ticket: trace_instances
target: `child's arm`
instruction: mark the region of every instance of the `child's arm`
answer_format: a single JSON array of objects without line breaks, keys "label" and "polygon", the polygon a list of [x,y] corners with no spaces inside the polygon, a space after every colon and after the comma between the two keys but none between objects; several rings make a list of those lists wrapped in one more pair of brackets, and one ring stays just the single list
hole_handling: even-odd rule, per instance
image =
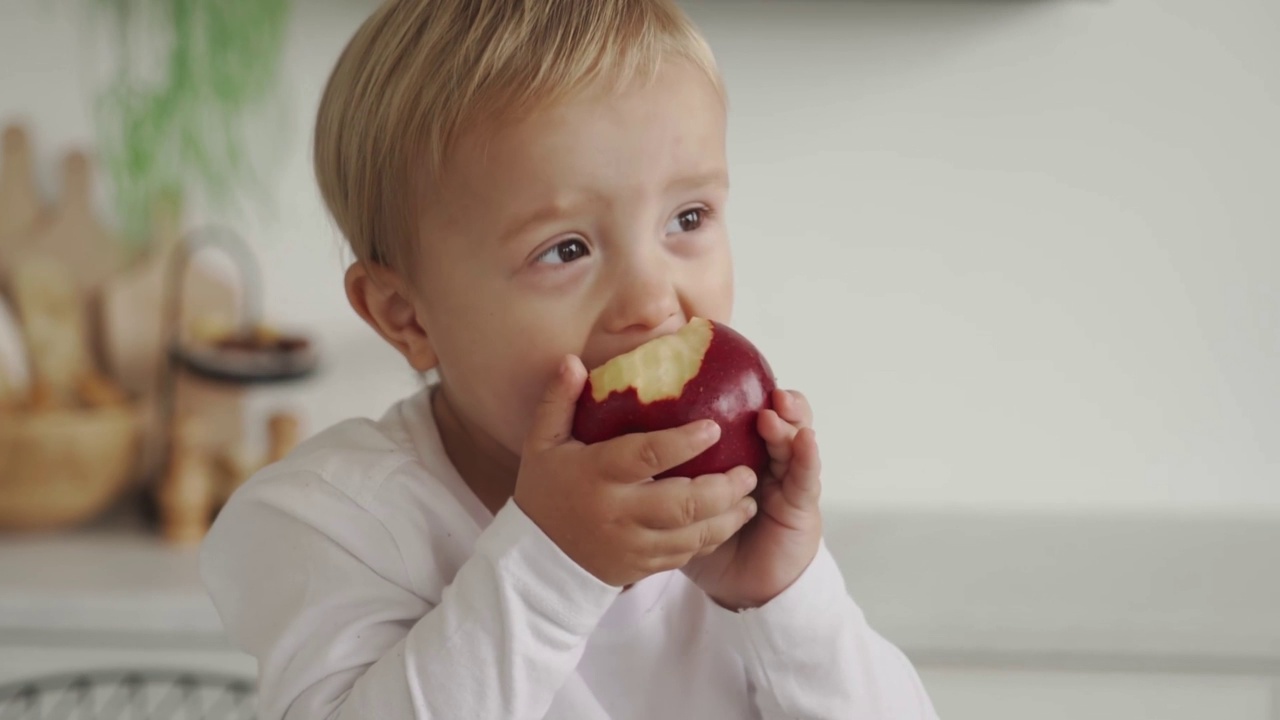
[{"label": "child's arm", "polygon": [[263,720],[371,719],[541,718],[577,664],[591,630],[618,592],[571,561],[514,506],[508,505],[481,536],[473,554],[434,602],[423,600],[434,591],[415,587],[396,540],[378,519],[332,485],[312,475],[273,477],[246,489],[224,510],[206,543],[201,569],[232,640],[259,660],[260,716]]},{"label": "child's arm", "polygon": [[736,613],[717,608],[716,612],[725,640],[735,644],[756,693],[756,703],[763,720],[780,720],[800,717],[815,720],[857,718],[861,720],[937,720],[936,712],[913,666],[901,652],[867,625],[862,613],[848,593],[840,571],[824,543],[812,563],[792,586],[762,607]]},{"label": "child's arm", "polygon": [[724,641],[736,646],[756,692],[756,703],[765,720],[799,717],[815,720],[854,718],[861,720],[933,720],[937,717],[913,667],[899,651],[867,626],[859,609],[848,594],[840,572],[822,540],[822,520],[820,508],[821,464],[809,404],[800,393],[779,390],[774,393],[774,409],[760,413],[759,430],[769,449],[772,464],[761,484],[761,513],[755,521],[713,553],[690,563],[684,570],[719,607],[714,612],[724,626]]},{"label": "child's arm", "polygon": [[[542,718],[575,669],[591,632],[624,585],[685,564],[692,555],[725,542],[751,517],[754,475],[741,473],[703,477],[694,482],[649,483],[645,478],[698,455],[718,439],[699,423],[585,446],[570,437],[573,410],[587,373],[576,360],[566,364],[541,405],[522,458],[515,496],[474,544],[450,538],[451,518],[426,515],[457,511],[447,504],[380,496],[379,488],[411,487],[430,478],[398,476],[411,462],[392,447],[377,447],[334,468],[331,454],[319,463],[328,475],[276,467],[241,488],[219,515],[204,547],[202,573],[234,644],[259,658],[261,720]],[[568,717],[583,718],[583,707],[573,706]]]}]

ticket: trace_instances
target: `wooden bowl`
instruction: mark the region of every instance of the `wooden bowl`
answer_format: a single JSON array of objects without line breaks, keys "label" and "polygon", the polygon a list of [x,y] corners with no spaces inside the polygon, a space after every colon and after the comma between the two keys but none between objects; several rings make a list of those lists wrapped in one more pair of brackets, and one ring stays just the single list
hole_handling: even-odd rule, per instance
[{"label": "wooden bowl", "polygon": [[59,529],[85,522],[102,513],[119,498],[129,485],[136,461],[139,436],[138,413],[132,406],[55,409],[36,412],[0,413],[0,531],[37,531]]}]

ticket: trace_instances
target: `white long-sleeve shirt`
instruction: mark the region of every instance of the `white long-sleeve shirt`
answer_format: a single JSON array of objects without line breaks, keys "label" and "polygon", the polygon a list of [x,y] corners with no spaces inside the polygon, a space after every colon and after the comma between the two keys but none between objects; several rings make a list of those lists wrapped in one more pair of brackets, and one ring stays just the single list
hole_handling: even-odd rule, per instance
[{"label": "white long-sleeve shirt", "polygon": [[379,421],[351,420],[320,433],[240,488],[219,515],[200,552],[203,578],[232,642],[258,659],[261,720],[455,720],[560,718],[566,720],[782,719],[905,720],[937,717],[916,673],[905,657],[866,624],[826,546],[794,584],[762,608],[733,613],[718,606],[679,571],[653,575],[623,592],[596,579],[563,553],[513,502],[493,516],[476,498],[447,459],[425,392],[397,404]]}]

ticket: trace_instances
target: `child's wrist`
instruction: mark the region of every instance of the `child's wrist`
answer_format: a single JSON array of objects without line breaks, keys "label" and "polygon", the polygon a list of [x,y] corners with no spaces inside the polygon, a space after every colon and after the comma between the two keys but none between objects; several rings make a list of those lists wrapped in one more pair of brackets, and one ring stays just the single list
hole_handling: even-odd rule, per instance
[{"label": "child's wrist", "polygon": [[759,608],[764,606],[780,595],[793,585],[803,572],[803,570],[792,579],[776,588],[753,594],[714,594],[708,593],[708,597],[717,605],[732,612],[740,612]]},{"label": "child's wrist", "polygon": [[740,612],[761,607],[768,602],[771,598],[761,601],[748,599],[744,597],[719,597],[712,595],[708,595],[709,599],[720,607],[731,612]]}]

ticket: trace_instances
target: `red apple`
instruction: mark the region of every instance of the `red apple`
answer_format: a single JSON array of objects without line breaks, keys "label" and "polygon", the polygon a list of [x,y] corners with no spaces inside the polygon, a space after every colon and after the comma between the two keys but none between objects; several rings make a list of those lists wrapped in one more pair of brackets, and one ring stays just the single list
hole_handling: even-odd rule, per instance
[{"label": "red apple", "polygon": [[723,324],[695,317],[676,333],[654,339],[593,369],[577,405],[573,433],[579,441],[589,444],[632,433],[656,431],[710,418],[722,428],[717,444],[685,463],[655,477],[689,477],[722,472],[743,464],[763,474],[769,463],[767,448],[757,429],[758,413],[772,406],[772,394],[776,384],[772,370],[762,354],[745,337]]}]

